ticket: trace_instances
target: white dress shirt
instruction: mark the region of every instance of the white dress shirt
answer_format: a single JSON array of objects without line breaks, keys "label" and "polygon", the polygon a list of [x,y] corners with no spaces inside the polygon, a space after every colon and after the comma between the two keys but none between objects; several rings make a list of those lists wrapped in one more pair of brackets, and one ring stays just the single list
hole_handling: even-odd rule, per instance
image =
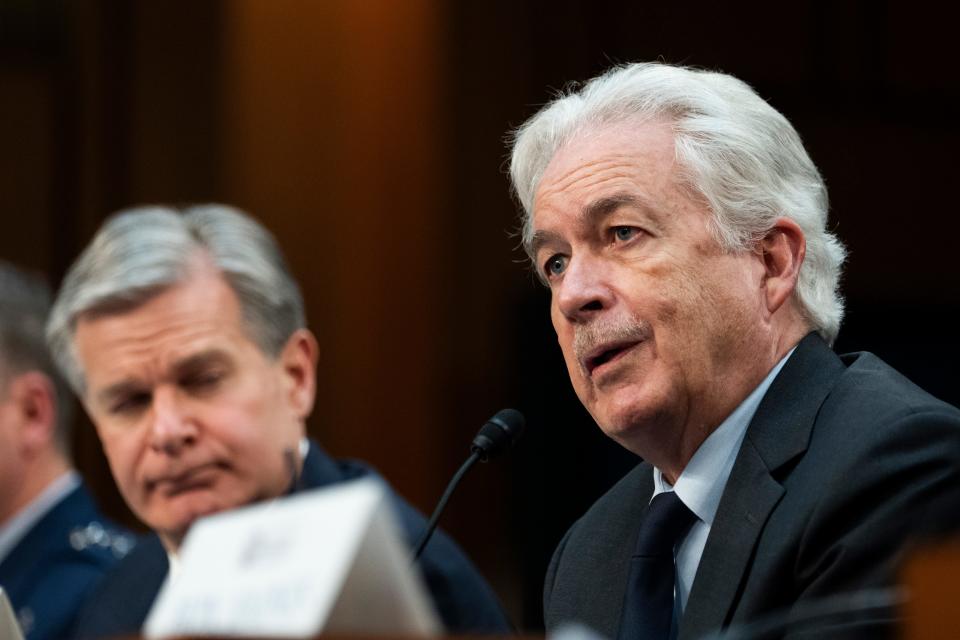
[{"label": "white dress shirt", "polygon": [[773,368],[763,380],[699,447],[673,486],[668,483],[659,469],[654,468],[654,496],[667,491],[674,491],[681,500],[698,518],[682,541],[675,548],[675,616],[678,620],[686,605],[699,563],[725,487],[748,427],[761,401],[775,378],[794,351],[792,350]]}]

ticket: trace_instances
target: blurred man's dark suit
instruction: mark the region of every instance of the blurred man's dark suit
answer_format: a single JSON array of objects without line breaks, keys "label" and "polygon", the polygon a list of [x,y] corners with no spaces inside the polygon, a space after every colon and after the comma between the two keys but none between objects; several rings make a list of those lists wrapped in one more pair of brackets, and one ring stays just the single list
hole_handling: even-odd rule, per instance
[{"label": "blurred man's dark suit", "polygon": [[[768,615],[775,620],[790,607],[798,618],[830,603],[858,611],[789,625],[787,630],[812,637],[863,636],[889,631],[890,608],[883,605],[897,599],[891,588],[916,516],[939,495],[960,483],[960,412],[921,390],[869,352],[837,357],[815,333],[803,339],[769,389],[750,424],[719,505],[680,624],[679,638],[692,639],[732,624],[739,625]],[[653,490],[652,467],[644,462],[629,473],[576,522],[561,542],[549,567],[544,594],[545,618],[548,630],[568,621],[580,621],[612,639],[617,635],[631,552]]]},{"label": "blurred man's dark suit", "polygon": [[[138,634],[168,572],[168,559],[157,535],[149,535],[139,542],[135,550],[110,573],[81,615],[74,632],[75,637],[86,639]],[[436,609],[447,629],[455,633],[508,633],[511,628],[493,592],[457,545],[441,531],[437,531],[418,562]],[[333,460],[315,442],[311,442],[299,483],[301,489],[313,489],[361,478],[378,477],[371,469],[357,462]],[[422,533],[426,523],[421,514],[395,493],[391,492],[397,522],[411,547]]]}]

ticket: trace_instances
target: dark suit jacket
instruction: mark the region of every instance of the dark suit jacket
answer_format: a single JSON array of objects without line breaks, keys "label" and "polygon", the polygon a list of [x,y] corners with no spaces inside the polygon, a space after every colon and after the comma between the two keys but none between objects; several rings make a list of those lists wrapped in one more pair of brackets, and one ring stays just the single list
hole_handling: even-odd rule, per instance
[{"label": "dark suit jacket", "polygon": [[[138,543],[136,549],[105,578],[101,587],[83,610],[73,635],[83,639],[135,634],[139,632],[168,572],[168,560],[159,538],[151,533]],[[493,592],[458,546],[443,531],[437,531],[426,547],[419,563],[430,593],[442,620],[449,631],[456,633],[507,633],[511,628]],[[297,487],[304,489],[313,489],[364,477],[377,477],[374,471],[357,462],[332,460],[312,441]],[[396,494],[392,492],[395,514],[408,543],[413,546],[425,528],[425,520],[419,512]]]},{"label": "dark suit jacket", "polygon": [[[803,339],[769,389],[750,424],[720,502],[680,624],[680,639],[697,638],[719,629],[765,619],[774,626],[788,615],[809,620],[777,628],[774,635],[812,633],[811,637],[865,637],[890,631],[890,607],[867,607],[888,601],[889,592],[868,592],[893,586],[897,566],[917,514],[960,481],[960,411],[930,396],[868,352],[838,357],[814,333]],[[580,621],[609,637],[617,636],[630,556],[653,489],[651,466],[643,462],[628,474],[571,527],[553,556],[545,582],[544,605],[547,629],[567,621]],[[815,610],[836,605],[849,612],[841,616],[814,616]]]},{"label": "dark suit jacket", "polygon": [[32,527],[0,564],[0,583],[8,595],[24,631],[26,640],[59,640],[67,634],[89,590],[133,546],[133,537],[107,522],[98,511],[87,489],[82,484],[67,495]]}]

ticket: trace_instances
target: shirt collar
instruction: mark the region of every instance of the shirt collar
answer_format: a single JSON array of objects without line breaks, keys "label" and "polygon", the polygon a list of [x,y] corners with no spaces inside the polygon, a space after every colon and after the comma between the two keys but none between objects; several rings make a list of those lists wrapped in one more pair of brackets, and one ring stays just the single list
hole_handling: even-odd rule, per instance
[{"label": "shirt collar", "polygon": [[665,479],[659,469],[654,468],[654,495],[673,490],[685,505],[702,521],[711,525],[715,517],[724,488],[749,425],[762,399],[794,350],[794,346],[773,368],[764,379],[728,417],[710,435],[699,447],[673,486]]},{"label": "shirt collar", "polygon": [[81,484],[80,476],[76,472],[71,470],[61,475],[51,482],[47,486],[38,496],[0,527],[0,562],[4,559],[30,530],[37,523],[65,497]]}]

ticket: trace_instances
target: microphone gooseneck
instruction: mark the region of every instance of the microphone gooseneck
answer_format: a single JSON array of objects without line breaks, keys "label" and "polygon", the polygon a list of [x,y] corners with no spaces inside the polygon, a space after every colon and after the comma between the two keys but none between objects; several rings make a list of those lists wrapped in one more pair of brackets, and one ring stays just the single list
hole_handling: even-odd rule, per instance
[{"label": "microphone gooseneck", "polygon": [[413,555],[414,562],[418,559],[434,531],[441,515],[450,497],[464,475],[478,460],[485,462],[499,455],[509,448],[521,435],[525,426],[525,419],[521,413],[513,409],[503,409],[488,420],[481,428],[471,444],[471,454],[451,479],[428,522],[425,530],[415,548]]},{"label": "microphone gooseneck", "polygon": [[413,554],[413,560],[416,561],[420,556],[436,527],[440,516],[454,490],[463,476],[476,461],[480,459],[476,452],[472,452],[468,458],[452,478],[427,524],[425,531],[418,542]]}]

